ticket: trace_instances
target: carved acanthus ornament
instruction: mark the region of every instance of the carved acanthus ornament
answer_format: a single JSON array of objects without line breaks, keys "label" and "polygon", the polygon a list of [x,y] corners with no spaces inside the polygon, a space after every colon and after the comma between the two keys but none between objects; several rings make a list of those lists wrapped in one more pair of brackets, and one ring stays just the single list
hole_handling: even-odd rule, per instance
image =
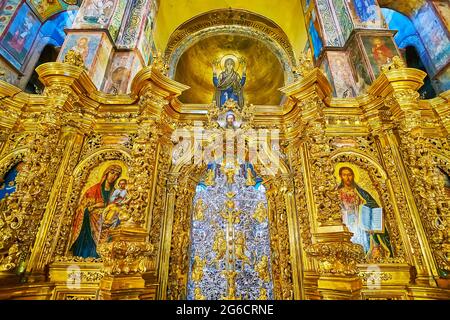
[{"label": "carved acanthus ornament", "polygon": [[[103,261],[103,267],[102,271],[109,275],[130,275],[143,273],[146,271],[145,260],[153,251],[153,247],[150,243],[146,242],[141,238],[134,239],[135,230],[132,231],[132,236],[120,233],[126,233],[126,230],[120,228],[111,232],[112,238],[111,242],[101,244],[98,249]],[[144,232],[144,240],[146,234]]]},{"label": "carved acanthus ornament", "polygon": [[450,163],[445,160],[450,158],[450,147],[448,141],[443,138],[429,138],[413,135],[407,132],[401,132],[400,136],[402,140],[401,151],[406,163],[408,163],[406,169],[412,185],[412,190],[421,215],[421,219],[428,237],[428,240],[433,250],[436,261],[441,274],[445,276],[450,273],[450,236],[449,232],[450,222],[450,200],[446,192],[444,180],[442,177],[445,174],[450,175]]},{"label": "carved acanthus ornament", "polygon": [[334,176],[334,168],[331,162],[330,154],[331,150],[331,139],[326,136],[325,131],[325,124],[322,116],[324,104],[319,97],[314,96],[302,103],[305,110],[312,110],[316,111],[316,119],[312,121],[308,122],[304,135],[306,138],[306,142],[310,152],[311,170],[314,177],[313,184],[313,191],[315,200],[318,206],[317,211],[317,219],[320,225],[342,223],[342,219],[339,204],[340,202]]},{"label": "carved acanthus ornament", "polygon": [[398,56],[395,56],[391,59],[393,60],[385,65],[381,66],[381,71],[383,72],[387,72],[393,70],[404,68],[406,67],[406,66],[402,58]]},{"label": "carved acanthus ornament", "polygon": [[81,54],[82,53],[80,53],[72,49],[68,51],[64,57],[64,63],[65,63],[78,67],[85,69],[85,63]]},{"label": "carved acanthus ornament", "polygon": [[410,89],[404,89],[400,90],[397,90],[391,95],[385,99],[385,105],[389,108],[392,113],[398,124],[402,129],[402,130],[409,131],[420,127],[421,119],[421,114],[419,109],[418,104],[420,96],[418,92],[414,90]]},{"label": "carved acanthus ornament", "polygon": [[4,248],[14,245],[12,252],[3,258],[0,264],[0,268],[4,270],[11,270],[22,263],[21,273],[24,271],[26,260],[30,251],[35,238],[50,195],[51,189],[55,180],[57,172],[54,168],[58,168],[65,148],[66,140],[61,131],[64,126],[69,125],[68,116],[64,109],[66,105],[78,99],[70,88],[49,86],[45,93],[47,97],[48,105],[39,115],[38,121],[39,125],[38,130],[35,132],[33,142],[29,144],[29,152],[24,161],[23,171],[16,179],[17,189],[7,201],[7,209],[4,215],[6,223],[0,227],[1,233],[6,235],[7,241],[0,244]]},{"label": "carved acanthus ornament", "polygon": [[314,69],[314,64],[310,54],[304,52],[300,54],[300,57],[298,62],[298,66],[293,70],[294,72],[302,77],[304,77],[310,72]]},{"label": "carved acanthus ornament", "polygon": [[349,231],[346,235],[349,239],[340,239],[336,241],[326,242],[318,242],[306,248],[306,252],[311,256],[317,259],[319,263],[319,274],[324,275],[333,275],[350,276],[357,275],[359,271],[356,264],[363,261],[364,254],[361,246],[350,242],[351,233]]},{"label": "carved acanthus ornament", "polygon": [[166,76],[168,75],[169,69],[169,63],[168,65],[166,58],[161,54],[163,53],[159,52],[154,56],[154,59],[152,65],[153,68],[158,71],[162,74]]}]

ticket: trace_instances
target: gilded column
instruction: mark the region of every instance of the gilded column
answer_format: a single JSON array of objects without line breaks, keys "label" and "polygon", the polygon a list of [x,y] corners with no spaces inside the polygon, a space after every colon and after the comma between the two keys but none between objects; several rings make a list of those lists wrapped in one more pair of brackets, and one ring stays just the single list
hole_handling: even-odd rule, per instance
[{"label": "gilded column", "polygon": [[23,128],[20,128],[20,123],[22,119],[22,110],[26,102],[25,98],[25,94],[19,89],[10,84],[0,80],[0,159],[1,159],[5,150],[10,134],[14,132],[22,131]]},{"label": "gilded column", "polygon": [[434,216],[438,210],[436,202],[439,198],[438,194],[424,198],[421,193],[433,186],[433,181],[424,181],[418,175],[425,173],[420,171],[435,172],[430,156],[430,150],[422,146],[430,139],[430,135],[438,138],[443,135],[441,129],[436,129],[428,133],[423,128],[421,108],[419,104],[419,95],[416,90],[422,85],[425,74],[419,70],[404,68],[403,63],[386,68],[368,92],[374,96],[381,96],[384,100],[383,113],[389,112],[389,116],[392,120],[392,126],[385,127],[379,135],[379,142],[380,152],[392,181],[394,189],[402,190],[401,194],[397,194],[398,204],[402,206],[400,210],[401,220],[410,245],[410,256],[416,269],[417,275],[415,281],[417,285],[436,286],[436,280],[439,276],[437,261],[433,253],[432,244],[434,240],[432,234],[426,232],[426,222],[420,218],[426,215]]},{"label": "gilded column", "polygon": [[308,208],[315,219],[311,227],[313,234],[313,240],[306,249],[307,254],[318,262],[318,271],[317,289],[322,299],[359,299],[362,285],[356,265],[363,257],[362,247],[351,242],[351,234],[342,222],[339,197],[334,184],[334,169],[330,156],[330,139],[327,135],[324,113],[325,104],[324,100],[331,95],[331,87],[323,74],[317,69],[312,69],[308,61],[301,61],[303,78],[297,82],[282,89],[295,102],[293,112],[298,112],[303,125],[301,137],[303,146],[301,156],[304,166],[303,170],[307,172],[303,178],[307,181],[304,185]]},{"label": "gilded column", "polygon": [[40,66],[37,70],[46,85],[43,102],[38,117],[35,123],[33,142],[29,144],[29,152],[24,161],[24,167],[17,179],[17,190],[8,199],[6,216],[8,221],[5,228],[15,236],[7,261],[3,261],[1,268],[6,271],[15,269],[17,273],[29,276],[31,281],[35,279],[43,279],[43,274],[39,275],[43,269],[43,265],[38,265],[42,248],[54,210],[53,204],[56,199],[61,182],[61,177],[66,165],[77,135],[70,128],[76,126],[73,115],[82,113],[76,89],[82,87],[82,79],[86,76],[83,68],[61,63],[51,63]]},{"label": "gilded column", "polygon": [[297,217],[295,215],[295,200],[293,196],[293,187],[292,178],[287,176],[276,176],[268,183],[269,187],[267,193],[271,240],[271,248],[274,255],[278,257],[273,263],[272,269],[274,282],[274,290],[277,299],[289,300],[294,299],[299,299],[303,296],[302,289],[302,277],[301,256],[299,242]]},{"label": "gilded column", "polygon": [[[166,252],[166,254],[162,254],[160,262],[160,268],[162,268],[160,275],[160,283],[161,287],[160,296],[161,299],[181,300],[186,299],[188,274],[189,268],[189,257],[190,231],[192,215],[192,204],[196,188],[198,181],[191,179],[189,175],[173,173],[169,175],[167,185],[168,189],[167,200],[167,209],[165,219],[169,220],[164,224],[168,227],[163,233],[165,236],[162,243],[163,247],[170,247],[170,251],[166,250],[162,250],[161,253]],[[170,260],[167,253],[170,253]],[[171,235],[177,235],[172,238]]]},{"label": "gilded column", "polygon": [[[130,170],[130,203],[122,213],[120,225],[112,235],[112,241],[100,246],[99,250],[103,259],[106,259],[105,266],[106,276],[100,281],[100,294],[103,299],[138,299],[143,292],[146,284],[143,275],[149,267],[157,269],[159,256],[162,251],[160,240],[165,234],[161,229],[161,213],[158,209],[162,202],[155,204],[153,200],[158,197],[159,173],[170,164],[170,148],[167,150],[167,140],[166,136],[170,136],[172,128],[170,119],[166,112],[170,99],[180,94],[186,87],[179,84],[167,78],[164,74],[166,70],[164,61],[156,61],[153,65],[140,71],[133,82],[132,91],[140,96],[138,116],[138,131],[132,151],[132,164]],[[130,258],[123,254],[124,250],[128,251]],[[137,253],[133,255],[135,249]]]}]

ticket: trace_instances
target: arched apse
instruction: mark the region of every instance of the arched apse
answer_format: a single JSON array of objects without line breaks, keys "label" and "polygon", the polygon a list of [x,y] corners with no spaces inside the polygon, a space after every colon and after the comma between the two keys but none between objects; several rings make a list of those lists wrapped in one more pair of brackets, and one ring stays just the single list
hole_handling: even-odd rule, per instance
[{"label": "arched apse", "polygon": [[411,19],[401,13],[391,9],[383,8],[382,11],[389,28],[389,29],[398,31],[394,37],[395,42],[403,54],[408,67],[419,69],[427,73],[424,84],[419,91],[422,96],[427,99],[436,97],[436,91],[429,76],[434,74],[435,69],[425,46],[414,24]]}]

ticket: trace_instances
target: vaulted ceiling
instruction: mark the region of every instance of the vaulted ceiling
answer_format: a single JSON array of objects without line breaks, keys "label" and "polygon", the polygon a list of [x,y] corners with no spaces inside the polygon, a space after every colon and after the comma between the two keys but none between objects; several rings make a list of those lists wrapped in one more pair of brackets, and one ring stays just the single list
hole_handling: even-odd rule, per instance
[{"label": "vaulted ceiling", "polygon": [[164,51],[170,36],[177,27],[188,20],[198,15],[212,10],[225,8],[244,9],[264,16],[279,25],[287,35],[296,54],[300,52],[304,49],[307,39],[307,33],[305,25],[302,6],[300,0],[232,0],[161,0],[156,23],[156,27],[155,40],[157,47]]},{"label": "vaulted ceiling", "polygon": [[378,0],[379,5],[382,7],[389,8],[393,10],[395,10],[405,15],[410,16],[417,10],[423,6],[426,1],[427,0]]}]

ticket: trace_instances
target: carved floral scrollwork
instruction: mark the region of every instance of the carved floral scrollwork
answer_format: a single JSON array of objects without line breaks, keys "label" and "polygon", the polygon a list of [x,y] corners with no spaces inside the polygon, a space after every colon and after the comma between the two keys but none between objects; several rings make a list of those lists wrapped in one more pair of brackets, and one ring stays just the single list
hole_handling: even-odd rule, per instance
[{"label": "carved floral scrollwork", "polygon": [[312,176],[316,178],[312,180],[315,200],[318,205],[317,218],[320,224],[328,224],[341,223],[342,219],[339,204],[339,197],[338,192],[335,187],[334,178],[334,167],[331,162],[330,151],[331,139],[325,136],[324,124],[318,121],[313,123],[306,129],[307,143],[309,150],[310,148],[311,172]]},{"label": "carved floral scrollwork", "polygon": [[[409,240],[412,247],[415,252],[420,252],[421,248],[411,216],[410,216],[406,197],[403,192],[397,192],[396,195],[397,206],[399,211],[400,216]],[[394,190],[402,190],[402,186],[400,180],[400,174],[396,166],[392,152],[389,146],[385,146],[381,148],[381,154],[385,163],[386,169]],[[417,254],[413,256],[418,265],[423,266],[424,263],[422,254]]]},{"label": "carved floral scrollwork", "polygon": [[159,116],[155,116],[152,112],[153,109],[162,110],[167,101],[161,97],[150,92],[147,92],[141,96],[139,104],[139,111],[138,120],[139,128],[133,146],[131,154],[132,160],[130,171],[130,186],[129,191],[131,199],[128,208],[131,220],[140,225],[144,225],[146,209],[148,204],[149,189],[151,191],[153,173],[156,169],[156,161],[158,145],[163,134],[163,125]]},{"label": "carved floral scrollwork", "polygon": [[139,273],[143,273],[146,271],[145,262],[146,257],[149,256],[153,249],[153,246],[147,242],[137,242],[124,240],[118,241],[114,241],[101,244],[98,250],[103,259],[103,271],[109,275],[117,275],[122,274],[129,275]]},{"label": "carved floral scrollwork", "polygon": [[358,263],[363,261],[364,254],[361,246],[350,242],[330,242],[328,243],[316,243],[306,248],[306,252],[311,256],[317,259],[319,263],[319,274],[326,275],[330,274],[335,275],[342,275],[346,276],[355,275],[359,273],[357,266]]},{"label": "carved floral scrollwork", "polygon": [[291,155],[291,162],[293,174],[296,205],[300,231],[300,235],[302,239],[302,245],[305,247],[309,246],[312,242],[312,236],[311,231],[312,226],[308,210],[307,201],[305,191],[305,184],[303,176],[304,172],[304,166],[301,160],[301,155],[299,149],[295,149]]},{"label": "carved floral scrollwork", "polygon": [[19,262],[25,260],[34,241],[50,192],[57,171],[50,168],[57,168],[62,157],[65,142],[64,139],[60,139],[60,126],[62,116],[60,112],[47,111],[42,113],[40,121],[41,126],[41,130],[34,135],[34,143],[29,145],[29,152],[24,160],[24,165],[21,173],[16,180],[17,187],[15,192],[7,199],[6,211],[3,216],[5,221],[2,228],[2,234],[8,235],[8,237],[13,244],[8,255],[4,257],[0,263],[0,269],[5,270],[11,270],[18,266]]},{"label": "carved floral scrollwork", "polygon": [[450,235],[449,231],[450,219],[450,200],[445,189],[445,184],[442,176],[446,174],[450,176],[450,147],[448,141],[443,138],[427,138],[410,134],[409,132],[401,131],[400,135],[402,142],[400,149],[405,160],[409,164],[406,168],[412,187],[412,191],[421,215],[421,219],[428,237],[428,240],[432,248],[441,276],[448,276],[450,272]]},{"label": "carved floral scrollwork", "polygon": [[271,185],[267,194],[269,219],[270,223],[269,225],[271,238],[272,262],[272,271],[274,287],[274,291],[279,299],[293,299],[294,294],[293,290],[292,267],[290,258],[290,251],[289,236],[286,201],[285,195],[289,192],[293,193],[293,184],[285,178],[279,177],[274,179],[280,181],[282,185]]},{"label": "carved floral scrollwork", "polygon": [[157,196],[164,194],[166,186],[166,179],[171,163],[171,154],[170,149],[166,144],[161,148],[160,148],[157,165],[157,177],[155,181],[155,195],[153,202],[152,214],[151,215],[151,220],[147,222],[149,226],[149,237],[150,241],[154,247],[154,255],[156,256],[159,252],[160,248],[161,230],[162,218],[163,220],[165,205],[165,197],[161,196]]},{"label": "carved floral scrollwork", "polygon": [[[195,193],[195,185],[187,179],[182,179],[185,181],[168,181],[168,188],[174,188],[172,192],[176,190],[176,195],[174,213],[174,217],[173,234],[178,236],[172,238],[171,249],[171,255],[169,263],[169,274],[167,298],[174,300],[186,298],[186,289],[189,266],[189,257],[190,229],[192,216],[191,211],[192,204]],[[199,170],[196,170],[198,175]]]}]

